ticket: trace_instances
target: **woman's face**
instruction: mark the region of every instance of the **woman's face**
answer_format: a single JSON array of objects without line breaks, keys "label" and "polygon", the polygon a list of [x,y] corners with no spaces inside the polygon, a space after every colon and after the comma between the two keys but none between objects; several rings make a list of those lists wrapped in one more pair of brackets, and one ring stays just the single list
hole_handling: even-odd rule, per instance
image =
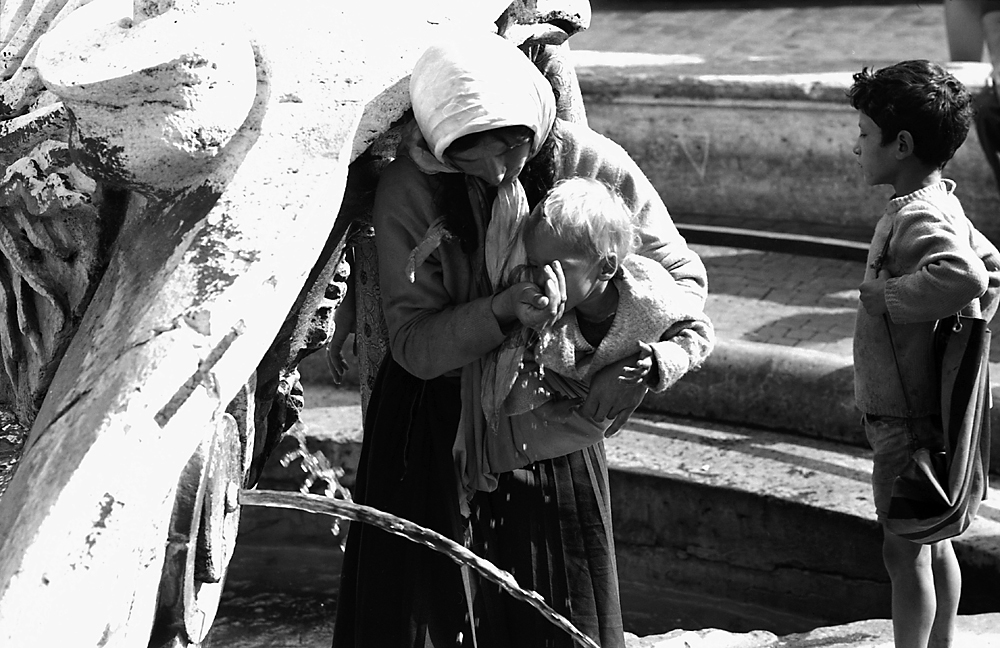
[{"label": "woman's face", "polygon": [[445,156],[450,163],[464,173],[481,179],[492,186],[498,186],[505,180],[516,178],[522,170],[529,156],[532,140],[530,135],[500,131],[482,133],[473,145],[456,152],[446,152]]}]

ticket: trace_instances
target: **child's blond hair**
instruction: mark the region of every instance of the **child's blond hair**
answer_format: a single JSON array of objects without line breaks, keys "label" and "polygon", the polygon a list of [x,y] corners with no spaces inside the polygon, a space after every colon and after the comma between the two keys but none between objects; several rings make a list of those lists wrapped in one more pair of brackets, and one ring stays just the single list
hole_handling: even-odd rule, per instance
[{"label": "child's blond hair", "polygon": [[529,234],[542,222],[547,223],[557,237],[571,242],[576,249],[603,259],[615,253],[619,261],[635,250],[638,244],[637,234],[630,211],[621,197],[608,185],[598,180],[584,177],[575,177],[558,181],[530,214],[525,225],[525,233]]}]

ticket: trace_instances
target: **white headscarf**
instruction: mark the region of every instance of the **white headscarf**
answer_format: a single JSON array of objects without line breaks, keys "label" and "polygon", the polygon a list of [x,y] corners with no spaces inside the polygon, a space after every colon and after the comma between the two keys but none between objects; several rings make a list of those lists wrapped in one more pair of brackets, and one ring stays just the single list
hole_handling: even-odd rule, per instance
[{"label": "white headscarf", "polygon": [[[556,115],[555,99],[550,84],[529,59],[514,45],[496,34],[476,33],[455,36],[426,50],[416,63],[410,79],[410,96],[419,131],[414,131],[403,144],[408,154],[425,173],[459,172],[443,158],[445,152],[452,142],[465,135],[510,126],[526,126],[534,132],[529,158],[537,153],[548,136]],[[512,256],[519,256],[512,248],[517,225],[528,213],[528,203],[520,182],[516,178],[499,186],[486,236],[486,265],[493,288],[497,288],[504,278],[503,268],[511,266]]]}]

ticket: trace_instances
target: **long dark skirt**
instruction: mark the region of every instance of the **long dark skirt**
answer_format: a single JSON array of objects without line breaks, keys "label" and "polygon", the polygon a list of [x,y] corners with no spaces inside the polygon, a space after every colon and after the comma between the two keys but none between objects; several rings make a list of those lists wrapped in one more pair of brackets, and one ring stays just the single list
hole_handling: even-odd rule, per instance
[{"label": "long dark skirt", "polygon": [[[585,450],[499,476],[498,490],[475,496],[471,531],[476,551],[512,574],[523,587],[540,592],[548,603],[605,648],[622,648],[624,644],[612,531],[606,460],[602,443]],[[370,399],[354,498],[359,502],[399,515],[462,543],[467,531],[457,507],[458,495],[452,448],[460,413],[460,391],[458,379],[419,380],[388,358],[381,368]],[[391,648],[472,646],[466,592],[460,569],[451,560],[428,549],[366,525],[351,524],[344,558],[334,635],[334,648]],[[474,582],[477,648],[568,648],[575,645],[566,634],[550,625],[534,608],[517,601],[487,581]]]},{"label": "long dark skirt", "polygon": [[[363,444],[354,495],[356,501],[408,519],[462,543],[463,536],[452,448],[460,413],[459,379],[442,378],[426,381],[414,377],[388,357],[378,374],[366,416]],[[342,570],[333,643],[334,648],[373,648],[456,647],[468,641],[467,614],[468,607],[460,569],[450,559],[422,546],[367,525],[352,523],[349,530]]]},{"label": "long dark skirt", "polygon": [[[604,648],[625,647],[612,529],[607,467],[603,442],[584,450],[501,475],[497,491],[477,494],[474,502],[476,551],[515,576],[519,584],[542,595],[546,602]],[[500,645],[534,648],[569,648],[576,645],[565,632],[555,628],[534,609],[497,590],[492,584],[480,584],[478,612],[494,637],[506,634]]]}]

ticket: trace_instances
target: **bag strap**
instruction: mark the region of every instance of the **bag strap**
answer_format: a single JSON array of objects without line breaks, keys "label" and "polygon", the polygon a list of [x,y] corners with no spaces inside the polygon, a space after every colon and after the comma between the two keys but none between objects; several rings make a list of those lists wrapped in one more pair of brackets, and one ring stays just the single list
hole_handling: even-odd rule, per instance
[{"label": "bag strap", "polygon": [[[913,414],[913,409],[910,405],[910,398],[906,394],[906,383],[903,382],[903,373],[899,366],[899,358],[896,354],[896,344],[892,338],[892,327],[889,323],[889,313],[882,313],[882,321],[885,322],[885,331],[889,336],[889,346],[892,350],[892,361],[896,366],[896,374],[899,378],[899,388],[903,390],[903,399],[906,403],[906,415],[912,418]],[[882,251],[875,258],[871,265],[871,269],[875,271],[875,275],[877,278],[889,254],[889,242],[892,241],[892,233],[894,228],[890,228],[888,233],[885,238],[885,243],[882,247]]]},{"label": "bag strap", "polygon": [[[897,373],[907,410],[907,416],[912,418],[915,410],[911,406],[898,360],[898,357],[892,334],[890,320],[887,312],[883,316]],[[940,319],[936,323],[936,327],[946,326],[950,327],[956,332],[960,331],[963,325],[961,320],[965,312],[978,313],[978,300],[973,300],[970,304],[958,312]],[[876,275],[880,273],[887,257],[893,229],[890,229],[881,252],[873,262],[871,266]],[[976,317],[976,314],[970,314],[965,317]]]},{"label": "bag strap", "polygon": [[[890,321],[888,313],[884,313],[883,318],[888,336],[897,373],[907,410],[907,416],[912,418],[913,412],[906,390],[906,387],[900,367],[891,329]],[[889,247],[893,232],[891,228],[881,252],[872,263],[871,268],[875,271],[876,276],[880,273],[888,255]]]},{"label": "bag strap", "polygon": [[910,404],[902,374],[899,364],[895,346],[892,335],[888,313],[882,315],[883,316],[892,352],[893,358],[907,410],[907,417],[912,418],[914,411]]}]

